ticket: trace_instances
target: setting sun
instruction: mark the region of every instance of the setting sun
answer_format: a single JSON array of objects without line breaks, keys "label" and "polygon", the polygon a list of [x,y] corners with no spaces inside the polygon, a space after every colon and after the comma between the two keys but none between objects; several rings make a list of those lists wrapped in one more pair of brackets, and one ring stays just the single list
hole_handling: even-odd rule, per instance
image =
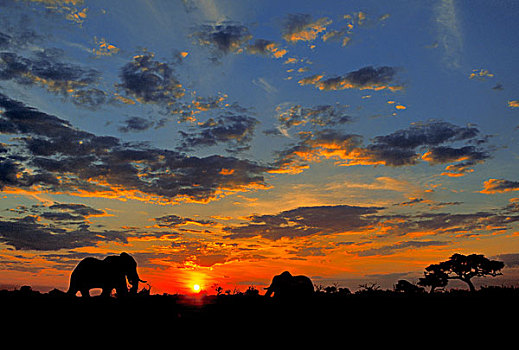
[{"label": "setting sun", "polygon": [[199,292],[201,288],[200,289],[200,285],[196,284],[194,284],[193,287],[193,291],[198,293]]}]

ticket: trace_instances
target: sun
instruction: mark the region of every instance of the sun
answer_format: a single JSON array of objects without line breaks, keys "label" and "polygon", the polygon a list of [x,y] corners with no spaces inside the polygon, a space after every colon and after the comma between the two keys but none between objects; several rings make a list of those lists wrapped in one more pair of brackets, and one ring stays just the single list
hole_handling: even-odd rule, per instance
[{"label": "sun", "polygon": [[192,287],[194,292],[198,293],[199,292],[201,288],[199,284],[194,284]]}]

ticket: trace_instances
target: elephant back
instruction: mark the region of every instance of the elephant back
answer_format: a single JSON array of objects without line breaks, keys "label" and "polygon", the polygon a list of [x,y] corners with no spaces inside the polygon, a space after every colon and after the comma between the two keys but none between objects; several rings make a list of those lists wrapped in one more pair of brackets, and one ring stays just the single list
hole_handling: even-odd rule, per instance
[{"label": "elephant back", "polygon": [[298,296],[304,297],[312,295],[314,291],[314,287],[312,282],[310,278],[306,276],[302,275],[298,275],[300,276],[294,276],[293,279],[293,293],[297,295]]},{"label": "elephant back", "polygon": [[103,261],[93,257],[87,257],[80,261],[73,271],[71,275],[71,287],[75,287],[80,288],[84,286],[90,286],[95,285],[95,287],[99,287],[103,284],[95,283],[103,279],[103,273],[99,272],[104,270],[105,265]]},{"label": "elephant back", "polygon": [[80,261],[76,267],[73,272],[75,273],[79,273],[83,274],[93,270],[102,266],[103,266],[103,261],[93,257],[87,257]]}]

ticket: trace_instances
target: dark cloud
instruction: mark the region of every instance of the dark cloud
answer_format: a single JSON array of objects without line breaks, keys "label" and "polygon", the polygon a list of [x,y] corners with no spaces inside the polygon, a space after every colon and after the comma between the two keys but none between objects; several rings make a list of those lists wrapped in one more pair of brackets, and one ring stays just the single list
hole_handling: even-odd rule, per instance
[{"label": "dark cloud", "polygon": [[256,119],[251,117],[238,115],[232,115],[228,116],[223,116],[216,119],[211,118],[205,122],[199,124],[197,127],[200,131],[188,132],[179,131],[182,136],[182,149],[189,149],[193,147],[208,146],[213,146],[221,143],[225,143],[232,147],[227,150],[231,152],[246,150],[250,147],[248,144],[253,138],[255,126],[259,123]]},{"label": "dark cloud", "polygon": [[47,205],[34,205],[30,207],[21,206],[14,209],[10,209],[9,211],[25,215],[27,219],[32,217],[36,223],[42,220],[50,221],[53,224],[57,223],[71,225],[78,225],[82,228],[88,228],[89,225],[88,218],[95,216],[103,216],[107,215],[105,211],[96,209],[83,204],[69,203],[56,203],[49,206]]},{"label": "dark cloud", "polygon": [[[343,165],[369,165],[406,166],[418,164],[420,160],[433,164],[440,164],[455,163],[448,166],[444,175],[458,176],[470,171],[472,166],[483,162],[490,157],[489,151],[483,148],[485,142],[478,138],[479,130],[473,126],[460,127],[444,121],[431,120],[426,122],[412,124],[409,128],[399,130],[388,135],[375,137],[370,144],[363,146],[363,139],[361,135],[346,134],[338,130],[324,130],[299,134],[300,142],[286,150],[277,153],[277,159],[273,166],[288,169],[292,167],[300,167],[309,161],[316,161],[323,157],[340,159]],[[476,142],[478,146],[468,145],[456,148],[451,145],[460,142],[467,144]]]},{"label": "dark cloud", "polygon": [[[87,193],[91,196],[103,196],[144,200],[172,202],[181,201],[207,201],[217,199],[229,191],[244,191],[266,187],[263,175],[269,168],[247,160],[243,160],[232,157],[212,156],[203,158],[186,156],[185,154],[169,150],[158,149],[139,144],[125,144],[116,138],[108,136],[99,136],[73,128],[70,123],[59,118],[31,108],[0,94],[0,108],[4,109],[0,117],[0,126],[3,133],[24,135],[16,140],[16,155],[2,153],[2,160],[0,168],[0,187],[28,188],[36,185],[42,190],[53,192],[78,193]],[[19,155],[18,159],[11,158]]]},{"label": "dark cloud", "polygon": [[253,44],[249,44],[247,47],[247,52],[251,54],[266,55],[270,55],[276,58],[280,58],[284,56],[287,52],[287,50],[280,48],[278,44],[272,41],[263,39],[256,39]]},{"label": "dark cloud", "polygon": [[127,243],[127,235],[125,231],[115,231],[111,230],[97,231],[92,231],[84,226],[72,229],[67,229],[53,225],[45,225],[37,221],[37,217],[33,216],[25,216],[27,217],[12,219],[0,219],[0,241],[13,247],[18,250],[51,250],[70,249],[91,246],[95,246],[101,242],[109,242],[114,241],[122,243]]},{"label": "dark cloud", "polygon": [[121,83],[115,86],[122,89],[127,96],[133,98],[142,103],[155,103],[164,106],[168,106],[177,102],[177,100],[184,96],[185,90],[175,75],[172,66],[167,63],[158,61],[154,59],[154,54],[150,52],[145,52],[141,54],[134,56],[132,61],[123,66],[120,72]]},{"label": "dark cloud", "polygon": [[307,14],[288,14],[283,23],[283,37],[287,42],[294,43],[301,41],[312,41],[317,38],[318,35],[326,30],[326,26],[333,22],[327,18],[320,18],[316,20],[313,20],[311,15]]},{"label": "dark cloud", "polygon": [[278,120],[281,126],[287,128],[302,125],[309,124],[320,127],[333,126],[346,123],[352,121],[352,117],[346,113],[347,106],[336,104],[338,105],[320,105],[313,107],[303,107],[300,105],[295,105],[285,109],[281,107],[277,107],[278,114]]},{"label": "dark cloud", "polygon": [[247,27],[238,23],[230,22],[226,22],[216,25],[203,25],[192,35],[197,39],[199,44],[205,46],[211,46],[216,57],[217,58],[230,53],[238,53],[242,51],[245,44],[252,38]]},{"label": "dark cloud", "polygon": [[462,141],[475,138],[479,134],[479,130],[474,126],[460,127],[448,122],[437,120],[430,120],[426,122],[420,122],[414,123],[408,128],[400,130],[385,136],[379,136],[374,138],[374,144],[381,145],[388,148],[407,148],[411,149],[423,146],[436,146],[447,142]]},{"label": "dark cloud", "polygon": [[[12,52],[0,52],[0,80],[10,80],[22,85],[27,86],[37,85],[42,87],[49,91],[63,96],[70,99],[73,103],[79,106],[95,109],[107,101],[107,93],[93,86],[99,82],[100,73],[96,70],[75,64],[64,62],[64,54],[62,50],[58,49],[45,49],[34,53],[28,57],[24,57]],[[21,39],[30,43],[32,41],[30,32],[24,37],[20,37],[16,38],[18,44],[11,44],[17,48]],[[7,39],[0,32],[0,47]]]},{"label": "dark cloud", "polygon": [[[230,234],[226,237],[231,239],[260,237],[271,240],[278,240],[282,238],[295,238],[316,235],[329,235],[352,232],[363,232],[366,237],[400,237],[413,236],[417,233],[424,235],[436,236],[441,235],[459,238],[486,235],[491,235],[512,229],[519,221],[519,216],[501,214],[497,212],[481,212],[457,214],[445,213],[426,213],[393,215],[385,214],[382,207],[365,207],[343,205],[331,206],[301,207],[269,215],[253,215],[248,218],[248,222],[242,225],[228,226],[223,230]],[[421,242],[410,241],[394,246],[390,246],[367,250],[364,254],[388,254],[394,250],[399,249],[417,247],[430,244]],[[429,241],[438,246],[446,243],[436,241]]]},{"label": "dark cloud", "polygon": [[424,199],[422,198],[413,198],[408,201],[395,204],[393,205],[398,206],[411,206],[424,202]]},{"label": "dark cloud", "polygon": [[273,172],[282,172],[297,173],[308,166],[308,162],[317,161],[322,157],[338,157],[343,158],[347,156],[355,150],[360,148],[362,144],[362,136],[353,134],[345,134],[340,131],[326,129],[311,133],[303,133],[298,136],[302,139],[299,143],[284,150],[275,152],[275,159],[272,164]]},{"label": "dark cloud", "polygon": [[488,158],[489,156],[487,152],[478,150],[473,146],[466,146],[461,148],[443,147],[432,147],[426,155],[424,155],[424,159],[433,164],[441,164],[459,161],[461,159],[469,159],[473,161],[473,162],[482,161]]},{"label": "dark cloud", "polygon": [[323,81],[324,76],[320,75],[316,75],[299,80],[299,85],[313,85],[318,89],[327,91],[332,90],[355,89],[363,90],[368,89],[377,90],[388,89],[393,91],[402,89],[402,86],[398,85],[391,85],[394,81],[397,70],[392,67],[384,66],[376,68],[371,66],[368,66],[355,71],[350,72],[343,76],[339,76],[325,79]]},{"label": "dark cloud", "polygon": [[98,216],[106,214],[104,211],[93,208],[83,204],[67,203],[58,203],[50,206],[49,205],[49,209],[56,210],[69,211],[75,214],[84,218],[91,216]]},{"label": "dark cloud", "polygon": [[154,122],[150,120],[144,118],[138,117],[130,117],[124,121],[125,125],[121,126],[118,131],[125,132],[135,132],[144,131],[150,128],[154,125]]},{"label": "dark cloud", "polygon": [[245,238],[260,237],[272,240],[277,240],[285,237],[292,238],[303,237],[313,235],[323,235],[354,231],[364,229],[374,224],[378,219],[372,215],[384,208],[376,207],[362,207],[343,205],[336,206],[302,207],[286,211],[273,215],[252,215],[249,219],[249,224],[241,226],[229,227],[225,229],[230,234],[226,237],[233,239],[238,238]]},{"label": "dark cloud", "polygon": [[438,213],[429,213],[405,216],[400,216],[381,218],[380,223],[381,227],[384,227],[384,234],[404,236],[418,232],[427,232],[438,235],[456,235],[460,237],[489,233],[500,232],[508,229],[515,223],[519,221],[519,216],[502,215],[497,213],[489,212],[478,212],[474,213],[462,214]]},{"label": "dark cloud", "polygon": [[85,89],[76,91],[71,94],[72,102],[77,105],[94,109],[104,104],[107,100],[107,94],[105,91],[95,88],[91,88],[89,89]]},{"label": "dark cloud", "polygon": [[504,179],[490,179],[484,182],[484,188],[481,193],[491,194],[496,193],[500,193],[512,191],[519,191],[519,181],[512,181]]},{"label": "dark cloud", "polygon": [[[270,47],[277,44],[272,41],[263,39],[256,39],[253,44],[249,44],[247,47],[247,51],[250,53],[255,54],[259,54],[266,55],[270,53],[269,47]],[[1,41],[1,36],[0,39]]]},{"label": "dark cloud", "polygon": [[26,58],[10,52],[4,52],[0,53],[0,80],[12,80],[20,84],[27,85],[32,85],[36,84],[42,86],[50,91],[64,95],[68,95],[72,92],[83,88],[97,82],[99,78],[99,72],[93,69],[63,62],[63,51],[59,49],[46,49],[36,53],[32,57]]},{"label": "dark cloud", "polygon": [[353,253],[361,257],[374,256],[379,256],[392,255],[396,251],[404,249],[413,249],[434,246],[443,246],[451,244],[451,242],[445,241],[403,241],[405,242],[400,242],[390,245],[382,246],[382,247],[363,250],[355,252]]},{"label": "dark cloud", "polygon": [[153,218],[156,223],[157,227],[177,228],[182,225],[192,224],[199,225],[211,225],[216,222],[209,220],[201,220],[182,217],[172,214],[170,215],[166,215],[161,217]]},{"label": "dark cloud", "polygon": [[504,209],[506,212],[515,213],[519,213],[519,200],[515,199],[511,199],[510,202]]}]

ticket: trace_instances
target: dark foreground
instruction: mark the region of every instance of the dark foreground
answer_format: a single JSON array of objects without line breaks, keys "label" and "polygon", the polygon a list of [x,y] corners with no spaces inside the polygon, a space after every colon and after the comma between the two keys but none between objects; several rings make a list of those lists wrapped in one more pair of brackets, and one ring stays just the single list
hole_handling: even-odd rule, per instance
[{"label": "dark foreground", "polygon": [[141,295],[123,298],[113,298],[93,297],[86,299],[79,297],[71,297],[57,291],[42,294],[28,290],[0,291],[0,306],[4,321],[8,320],[12,325],[22,325],[26,328],[54,325],[58,329],[62,327],[84,327],[90,324],[111,326],[157,329],[178,329],[183,326],[224,326],[230,329],[254,329],[259,325],[271,325],[277,328],[298,325],[316,328],[338,327],[348,331],[374,329],[397,330],[407,332],[411,330],[455,332],[462,326],[488,334],[503,331],[510,319],[516,321],[519,309],[519,289],[509,288],[491,288],[471,293],[463,291],[429,294],[425,293],[413,294],[379,291],[370,293],[336,294],[316,294],[312,299],[279,301],[259,295],[229,295],[192,297],[175,295]]}]

